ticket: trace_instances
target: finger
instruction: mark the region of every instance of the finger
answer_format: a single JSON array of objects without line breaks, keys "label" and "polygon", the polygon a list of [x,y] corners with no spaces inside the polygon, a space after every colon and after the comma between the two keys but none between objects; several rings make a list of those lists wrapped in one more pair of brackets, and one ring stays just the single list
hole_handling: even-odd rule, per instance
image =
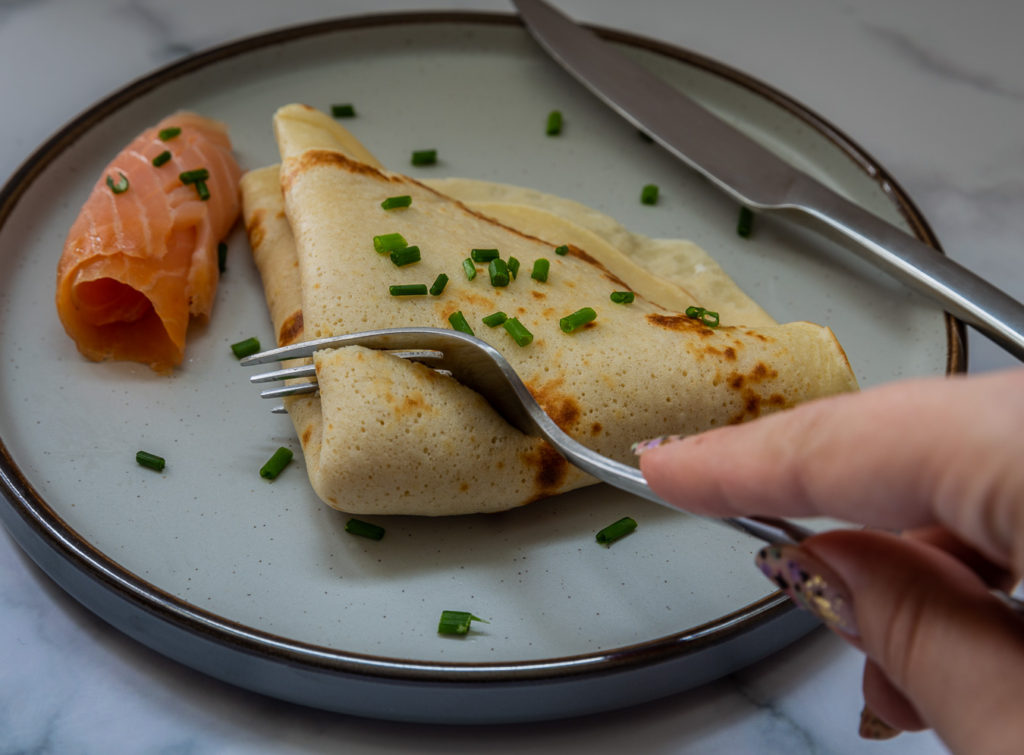
[{"label": "finger", "polygon": [[955,558],[972,571],[988,586],[1008,593],[1012,591],[1017,581],[1011,572],[1002,566],[992,562],[981,553],[940,525],[910,530],[906,530],[901,533],[902,537],[909,538],[939,549]]},{"label": "finger", "polygon": [[[988,588],[966,567],[940,551],[923,544],[884,533],[865,531],[834,531],[811,538],[801,545],[773,549],[776,572],[787,576],[785,588],[802,605],[811,609],[865,653],[917,713],[956,752],[1000,752],[1010,741],[1016,746],[1024,737],[1024,717],[1019,716],[1019,701],[1024,693],[1024,623],[988,593]],[[871,700],[888,715],[898,718],[896,697]]]},{"label": "finger", "polygon": [[861,720],[861,737],[873,739],[887,739],[901,731],[917,731],[928,727],[912,704],[901,691],[896,688],[883,671],[874,661],[868,658],[865,662],[862,685],[865,701],[865,705]]},{"label": "finger", "polygon": [[1018,505],[1024,486],[1024,465],[1018,462],[1019,429],[1024,420],[1024,369],[970,378],[939,378],[891,384],[867,391],[820,400],[743,425],[733,426],[665,443],[639,445],[641,469],[654,491],[678,507],[713,516],[763,514],[790,516],[828,516],[882,528],[918,527],[941,523],[997,563],[1024,568],[1024,545],[1014,547],[1014,539],[1024,544],[1024,508]]}]

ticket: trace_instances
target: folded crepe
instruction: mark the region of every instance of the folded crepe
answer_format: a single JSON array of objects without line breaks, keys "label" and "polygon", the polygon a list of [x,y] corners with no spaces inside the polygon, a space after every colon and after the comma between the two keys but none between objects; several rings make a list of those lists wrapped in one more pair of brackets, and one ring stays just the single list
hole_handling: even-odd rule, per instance
[{"label": "folded crepe", "polygon": [[[804,322],[779,325],[733,283],[707,254],[690,242],[654,240],[627,231],[610,218],[573,202],[518,187],[459,179],[423,182],[386,170],[352,136],[326,115],[302,105],[289,105],[276,112],[274,122],[282,163],[248,173],[242,181],[246,225],[279,344],[368,329],[408,326],[448,327],[448,316],[460,310],[476,334],[503,352],[542,406],[563,430],[602,454],[628,462],[632,441],[672,433],[687,434],[746,420],[814,398],[857,388],[844,352],[828,328]],[[505,422],[479,394],[423,365],[362,347],[345,347],[315,354],[319,394],[285,401],[303,449],[311,484],[320,498],[337,509],[356,514],[447,515],[501,511],[595,482],[566,461],[543,440],[525,435]],[[519,259],[519,275],[505,287],[492,286],[484,264],[470,281],[462,265],[473,249],[498,249],[502,259]],[[396,232],[421,249],[421,262],[400,267],[374,249],[373,237]],[[535,335],[529,346],[518,346],[503,327],[487,327],[481,318],[498,310],[518,319]],[[432,282],[443,272],[450,280],[440,295],[392,297],[389,285]],[[597,319],[569,335],[560,330],[559,319],[584,307],[594,308]],[[717,311],[722,325],[713,328],[683,314],[690,305]],[[411,195],[410,207],[388,211],[380,206],[385,197]],[[547,281],[532,280],[529,272],[540,257],[551,263]],[[612,291],[635,291],[632,304],[613,303]],[[554,253],[559,245],[568,245],[567,256]]]}]

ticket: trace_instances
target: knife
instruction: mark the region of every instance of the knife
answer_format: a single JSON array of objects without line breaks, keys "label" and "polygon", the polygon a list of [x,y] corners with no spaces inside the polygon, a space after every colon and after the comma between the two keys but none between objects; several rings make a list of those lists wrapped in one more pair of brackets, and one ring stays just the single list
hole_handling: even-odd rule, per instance
[{"label": "knife", "polygon": [[512,0],[529,32],[551,57],[616,112],[743,205],[757,211],[774,213],[836,240],[897,279],[938,302],[948,312],[973,327],[1018,359],[1024,360],[1024,305],[988,282],[917,239],[849,201],[729,125],[690,98],[542,0]]}]

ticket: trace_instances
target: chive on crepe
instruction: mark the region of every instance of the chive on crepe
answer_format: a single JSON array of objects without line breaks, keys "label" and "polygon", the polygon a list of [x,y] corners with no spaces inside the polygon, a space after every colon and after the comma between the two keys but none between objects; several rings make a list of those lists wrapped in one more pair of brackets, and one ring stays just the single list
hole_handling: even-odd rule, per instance
[{"label": "chive on crepe", "polygon": [[475,335],[464,314],[460,310],[449,315],[448,320],[451,325],[454,329],[470,335]]},{"label": "chive on crepe", "polygon": [[489,327],[495,327],[504,323],[508,318],[507,314],[501,311],[497,311],[482,318],[482,322]]},{"label": "chive on crepe", "polygon": [[392,296],[416,296],[428,294],[428,288],[426,284],[399,284],[389,286],[389,294]]},{"label": "chive on crepe", "polygon": [[401,233],[394,233],[382,234],[373,237],[373,244],[375,251],[382,254],[407,247],[408,243]]},{"label": "chive on crepe", "polygon": [[590,307],[584,307],[560,319],[559,322],[560,329],[565,333],[571,333],[590,322],[596,319],[597,315],[596,311]]},{"label": "chive on crepe", "polygon": [[516,317],[512,317],[505,320],[502,324],[506,331],[520,347],[528,346],[532,341],[534,336]]},{"label": "chive on crepe", "polygon": [[397,266],[403,266],[415,263],[421,261],[421,253],[419,247],[414,245],[410,245],[399,249],[395,249],[390,252],[390,260]]},{"label": "chive on crepe", "polygon": [[705,325],[712,328],[718,327],[720,322],[718,312],[714,312],[698,306],[690,306],[685,311],[686,317],[699,320]]},{"label": "chive on crepe", "polygon": [[411,206],[412,198],[410,195],[399,195],[386,198],[381,203],[381,207],[386,210],[405,208]]},{"label": "chive on crepe", "polygon": [[444,290],[450,278],[444,273],[440,273],[432,284],[429,289],[429,294],[433,296],[439,296]]}]

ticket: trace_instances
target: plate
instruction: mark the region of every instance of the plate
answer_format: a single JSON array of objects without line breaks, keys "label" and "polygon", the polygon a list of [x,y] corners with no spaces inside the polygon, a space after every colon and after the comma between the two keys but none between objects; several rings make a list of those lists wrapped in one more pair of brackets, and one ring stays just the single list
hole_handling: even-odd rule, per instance
[{"label": "plate", "polygon": [[[524,185],[581,201],[652,237],[690,238],[707,249],[748,292],[780,320],[812,319],[835,329],[864,387],[901,377],[965,369],[961,328],[933,306],[829,243],[763,218],[749,241],[735,235],[736,207],[594,100],[542,54],[512,16],[444,13],[350,18],[263,34],[187,58],[127,85],[64,127],[31,156],[0,193],[0,433],[0,515],[17,541],[58,584],[114,627],[171,658],[234,684],[301,704],[375,718],[453,723],[515,722],[572,716],[631,705],[699,685],[757,660],[806,634],[813,626],[750,566],[757,543],[720,525],[672,512],[599,485],[502,514],[441,519],[393,517],[380,543],[351,537],[342,530],[346,517],[316,501],[299,462],[272,483],[259,478],[257,468],[281,444],[299,450],[288,418],[270,414],[227,347],[248,336],[274,341],[260,286],[242,230],[234,231],[212,321],[192,329],[185,363],[172,377],[159,377],[138,364],[85,362],[63,332],[52,305],[55,268],[66,232],[103,165],[136,134],[175,109],[187,108],[227,122],[242,166],[252,169],[277,160],[269,120],[276,107],[296,100],[325,109],[338,102],[354,102],[358,116],[347,124],[387,166],[404,166],[412,149],[436,147],[440,164],[407,170],[416,177],[455,175]],[[833,188],[937,247],[921,216],[884,170],[841,133],[793,101],[748,76],[678,48],[606,30],[598,30],[622,49]],[[441,637],[434,630],[443,609],[466,610],[487,619],[462,638]],[[595,544],[593,532],[624,515],[638,519],[638,531],[608,549]],[[163,474],[143,469],[133,459],[139,448],[167,457]],[[559,138],[544,136],[546,115],[557,107],[566,118]],[[639,190],[647,182],[662,187],[658,206],[640,205]]]}]

